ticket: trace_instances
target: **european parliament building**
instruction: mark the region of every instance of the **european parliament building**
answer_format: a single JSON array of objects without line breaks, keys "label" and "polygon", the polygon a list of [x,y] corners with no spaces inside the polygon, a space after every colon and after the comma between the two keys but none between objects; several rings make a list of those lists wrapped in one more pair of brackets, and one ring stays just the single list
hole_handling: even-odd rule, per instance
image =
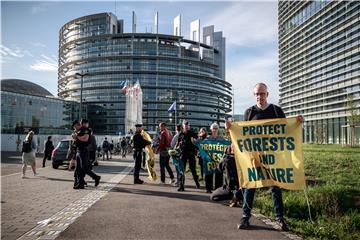
[{"label": "european parliament building", "polygon": [[351,116],[355,116],[351,112],[359,114],[360,106],[360,1],[338,1],[320,0],[318,1],[279,1],[278,6],[279,48],[280,82],[280,104],[287,116],[304,115],[306,121],[304,125],[304,142],[333,143],[349,143],[352,136],[349,125],[357,125],[355,137],[356,143],[360,144],[360,123],[351,121]]},{"label": "european parliament building", "polygon": [[181,15],[175,17],[173,35],[162,34],[158,33],[158,14],[155,15],[154,27],[151,33],[137,33],[136,16],[133,11],[132,32],[124,32],[124,22],[111,13],[103,13],[85,16],[70,21],[61,28],[59,34],[59,53],[58,94],[62,99],[79,101],[82,95],[82,108],[83,116],[89,119],[95,132],[103,134],[116,134],[120,132],[124,133],[125,111],[125,95],[121,92],[122,82],[127,81],[134,83],[139,80],[143,93],[143,123],[147,130],[154,131],[160,121],[165,121],[170,125],[174,125],[174,117],[169,115],[167,111],[173,102],[177,100],[177,120],[187,119],[195,129],[204,126],[208,127],[213,122],[223,123],[225,118],[231,110],[232,99],[231,92],[231,84],[225,81],[225,39],[220,32],[214,32],[214,26],[204,27],[200,36],[200,20],[192,21],[190,27],[190,39],[185,39],[182,34],[181,27]]}]

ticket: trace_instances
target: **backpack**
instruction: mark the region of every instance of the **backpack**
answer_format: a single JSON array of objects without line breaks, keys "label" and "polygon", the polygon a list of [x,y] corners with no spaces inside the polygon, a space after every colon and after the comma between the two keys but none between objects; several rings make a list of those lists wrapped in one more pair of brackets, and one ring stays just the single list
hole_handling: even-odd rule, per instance
[{"label": "backpack", "polygon": [[28,153],[31,152],[32,148],[31,147],[31,142],[27,141],[29,140],[24,140],[23,143],[22,148],[22,152]]},{"label": "backpack", "polygon": [[104,149],[108,149],[109,147],[109,145],[108,141],[104,141],[102,145],[103,150]]}]

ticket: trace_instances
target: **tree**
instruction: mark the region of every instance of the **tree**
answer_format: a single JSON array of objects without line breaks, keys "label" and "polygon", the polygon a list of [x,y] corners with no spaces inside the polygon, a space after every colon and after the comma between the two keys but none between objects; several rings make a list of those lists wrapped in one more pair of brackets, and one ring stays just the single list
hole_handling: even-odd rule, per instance
[{"label": "tree", "polygon": [[354,147],[355,145],[355,131],[360,121],[359,107],[357,105],[354,101],[353,98],[353,94],[349,94],[347,98],[347,104],[349,115],[348,120],[349,118],[349,125],[351,133],[351,147]]}]

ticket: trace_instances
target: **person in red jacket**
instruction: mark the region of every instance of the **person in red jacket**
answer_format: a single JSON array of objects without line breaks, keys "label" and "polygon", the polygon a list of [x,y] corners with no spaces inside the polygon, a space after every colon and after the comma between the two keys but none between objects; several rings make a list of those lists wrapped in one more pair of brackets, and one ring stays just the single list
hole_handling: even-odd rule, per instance
[{"label": "person in red jacket", "polygon": [[168,153],[170,146],[172,138],[172,134],[168,130],[166,126],[166,123],[162,122],[159,125],[160,132],[160,136],[159,145],[157,149],[157,153],[159,154],[160,162],[160,177],[161,183],[159,184],[165,184],[165,167],[171,179],[169,183],[171,184],[175,183],[174,175],[171,168],[169,164],[170,156]]}]

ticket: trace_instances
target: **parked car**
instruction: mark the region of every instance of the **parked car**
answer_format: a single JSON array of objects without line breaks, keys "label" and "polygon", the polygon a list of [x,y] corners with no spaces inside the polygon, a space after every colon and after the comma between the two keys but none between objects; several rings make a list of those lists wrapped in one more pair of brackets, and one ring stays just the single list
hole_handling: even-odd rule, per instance
[{"label": "parked car", "polygon": [[61,165],[69,165],[69,161],[66,158],[69,147],[70,141],[72,140],[68,139],[65,139],[60,141],[52,152],[52,158],[51,156],[52,162],[52,167],[55,169],[59,169],[57,168]]},{"label": "parked car", "polygon": [[[67,157],[68,148],[71,141],[70,139],[63,139],[65,140],[61,140],[55,148],[52,153],[52,166],[54,169],[58,169],[59,166],[64,165],[69,165],[69,162],[66,157]],[[95,152],[95,159],[91,164],[95,166],[98,166],[97,154]]]}]

